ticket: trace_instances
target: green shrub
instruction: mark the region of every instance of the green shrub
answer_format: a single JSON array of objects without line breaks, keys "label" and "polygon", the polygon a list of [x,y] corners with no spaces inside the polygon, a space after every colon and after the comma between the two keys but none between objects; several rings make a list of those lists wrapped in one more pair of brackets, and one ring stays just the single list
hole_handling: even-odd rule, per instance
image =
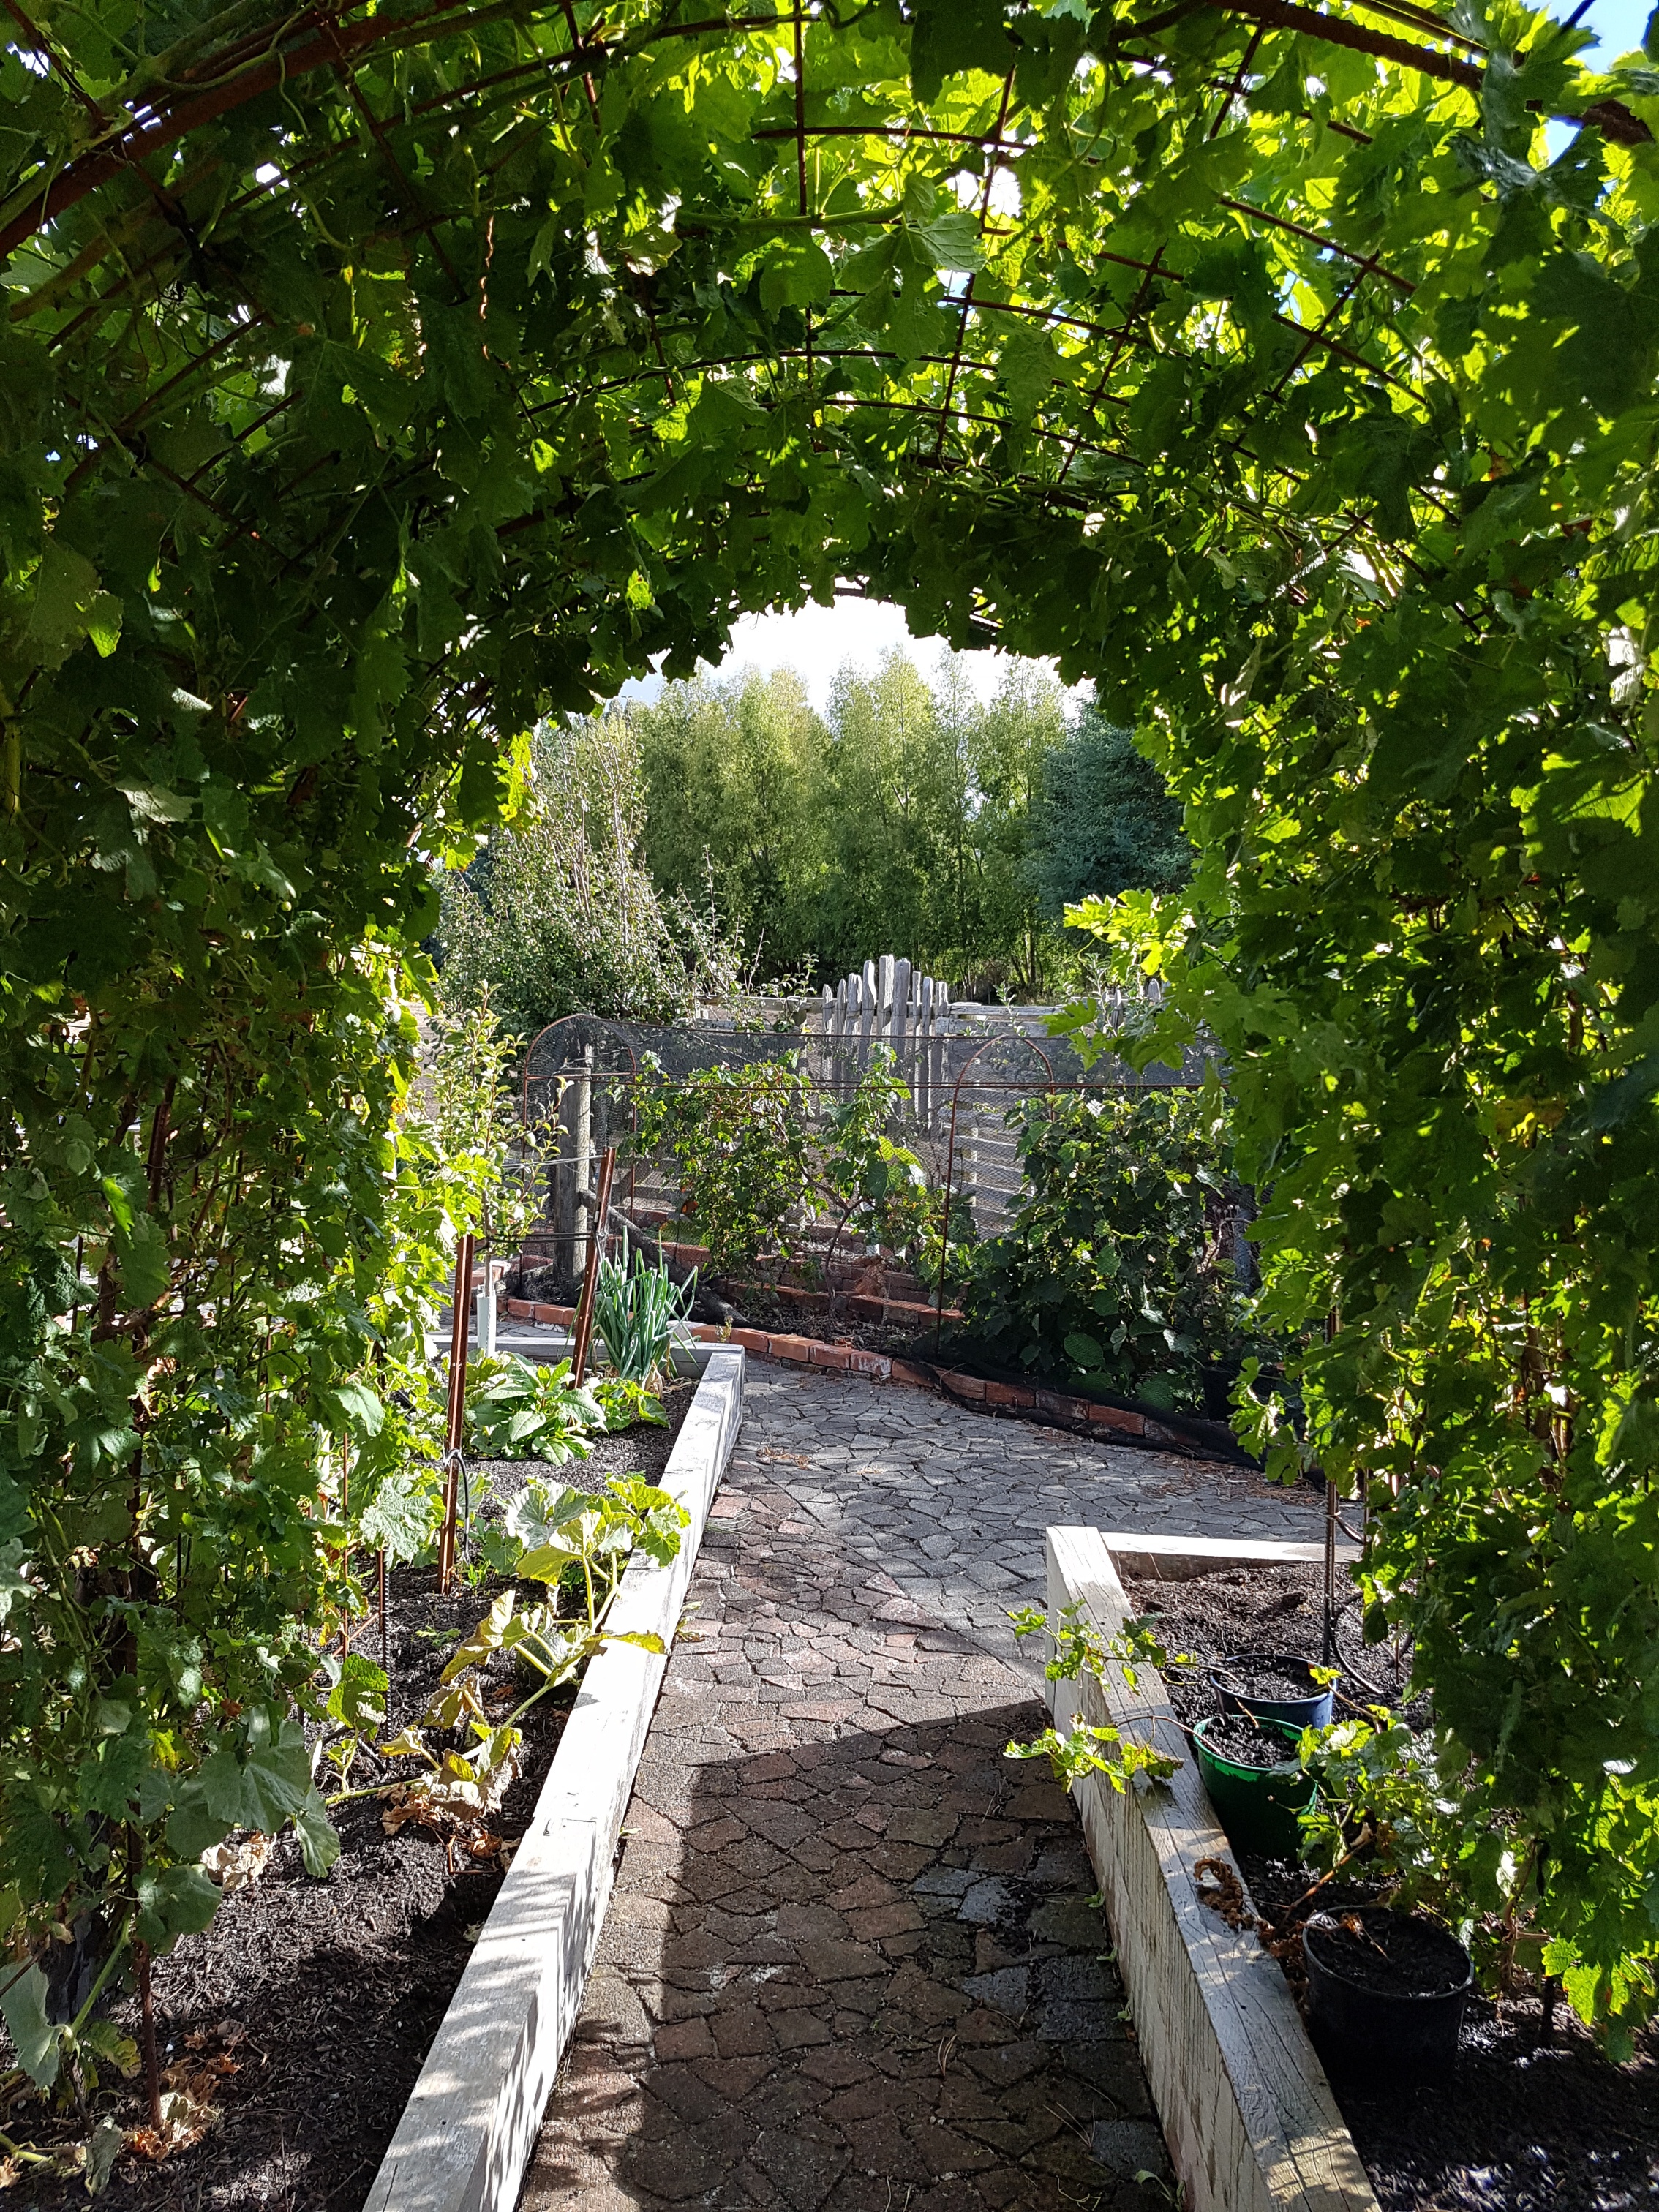
[{"label": "green shrub", "polygon": [[970,1255],[962,1299],[968,1337],[999,1364],[1162,1405],[1227,1416],[1227,1390],[1244,1358],[1273,1356],[1254,1326],[1253,1302],[1238,1283],[1231,1255],[1240,1197],[1231,1181],[1224,1110],[1218,1093],[1154,1090],[1133,1097],[1033,1098],[1020,1110],[1018,1146],[1031,1191],[1008,1233],[986,1242]]},{"label": "green shrub", "polygon": [[831,1237],[822,1263],[826,1269],[839,1250],[882,1246],[919,1259],[937,1247],[939,1234],[921,1161],[897,1137],[911,1101],[890,1053],[880,1048],[851,1096],[828,1100],[816,1091],[803,1056],[700,1071],[672,1087],[641,1091],[638,1140],[643,1152],[669,1153],[681,1184],[680,1210],[708,1251],[711,1273],[729,1279],[765,1273],[797,1257],[809,1226],[828,1226]]}]

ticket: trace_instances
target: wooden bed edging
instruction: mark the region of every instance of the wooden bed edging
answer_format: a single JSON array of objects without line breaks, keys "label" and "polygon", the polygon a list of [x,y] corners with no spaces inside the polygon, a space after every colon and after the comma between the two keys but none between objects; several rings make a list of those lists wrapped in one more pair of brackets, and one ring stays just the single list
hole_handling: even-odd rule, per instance
[{"label": "wooden bed edging", "polygon": [[[612,1644],[590,1663],[527,1830],[468,1963],[367,2199],[366,2212],[513,2212],[561,2058],[574,2026],[611,1893],[620,1831],[667,1661],[631,1645]],[[608,1618],[612,1629],[656,1633],[672,1646],[708,1515],[741,1424],[745,1356],[740,1349],[714,1348],[661,1480],[690,1516],[677,1559],[664,1568],[639,1555],[629,1565]]]},{"label": "wooden bed edging", "polygon": [[[1079,1783],[1075,1796],[1111,1928],[1146,2072],[1188,2212],[1377,2212],[1376,2200],[1279,1968],[1250,1929],[1236,1932],[1199,1899],[1195,1863],[1211,1856],[1234,1864],[1158,1671],[1139,1666],[1133,1691],[1112,1666],[1103,1686],[1085,1678],[1048,1685],[1056,1728],[1066,1730],[1079,1716],[1092,1725],[1110,1724],[1182,1759],[1167,1785],[1133,1785],[1121,1796],[1097,1777]],[[1139,1534],[1114,1538],[1092,1528],[1051,1527],[1046,1531],[1049,1612],[1076,1603],[1100,1634],[1115,1635],[1131,1612],[1108,1547],[1120,1541],[1127,1556],[1149,1550]],[[1267,1552],[1322,1556],[1321,1547],[1247,1545],[1242,1541],[1209,1547],[1208,1570]],[[1164,1540],[1162,1571],[1180,1543]]]}]

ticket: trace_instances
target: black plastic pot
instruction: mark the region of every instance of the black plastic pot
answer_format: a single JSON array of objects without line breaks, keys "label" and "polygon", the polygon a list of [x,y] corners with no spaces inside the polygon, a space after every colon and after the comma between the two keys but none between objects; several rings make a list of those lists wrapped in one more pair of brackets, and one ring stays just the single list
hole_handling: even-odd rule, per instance
[{"label": "black plastic pot", "polygon": [[[1334,1714],[1334,1692],[1330,1685],[1318,1686],[1311,1678],[1310,1661],[1288,1654],[1254,1652],[1226,1655],[1210,1672],[1207,1680],[1220,1698],[1223,1711],[1246,1713],[1258,1719],[1280,1722],[1297,1729],[1328,1727]],[[1307,1683],[1307,1695],[1299,1698],[1278,1699],[1261,1697],[1228,1686],[1243,1671],[1253,1666],[1271,1668]]]},{"label": "black plastic pot", "polygon": [[[1396,2078],[1422,2079],[1440,2075],[1455,2060],[1463,2014],[1474,1978],[1469,1955],[1455,1937],[1429,1920],[1370,1905],[1352,1914],[1312,1916],[1303,1929],[1303,1948],[1308,1978],[1308,2024],[1316,2045],[1328,2063]],[[1358,1921],[1364,1935],[1387,1950],[1395,1932],[1408,1927],[1419,1964],[1427,1962],[1439,1987],[1425,1994],[1371,1986],[1372,1975],[1355,1972],[1354,1939],[1342,1923]]]}]

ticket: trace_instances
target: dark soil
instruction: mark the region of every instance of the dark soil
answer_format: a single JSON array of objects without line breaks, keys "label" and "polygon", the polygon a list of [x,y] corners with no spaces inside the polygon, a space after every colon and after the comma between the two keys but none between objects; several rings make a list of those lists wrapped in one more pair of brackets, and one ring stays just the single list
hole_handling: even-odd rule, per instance
[{"label": "dark soil", "polygon": [[1450,1994],[1467,1984],[1468,1959],[1455,1940],[1432,1923],[1407,1914],[1373,1908],[1358,1912],[1317,1912],[1304,1924],[1304,1940],[1315,1955],[1316,1965],[1367,1990],[1384,1995],[1429,1996]]},{"label": "dark soil", "polygon": [[635,1472],[659,1484],[678,1435],[696,1393],[695,1379],[672,1384],[660,1394],[667,1426],[641,1425],[617,1434],[593,1437],[587,1457],[574,1457],[556,1466],[540,1460],[465,1462],[461,1498],[464,1510],[470,1492],[480,1519],[497,1518],[501,1506],[535,1480],[551,1490],[565,1487],[599,1492],[611,1477]]},{"label": "dark soil", "polygon": [[1289,1662],[1276,1664],[1273,1659],[1259,1659],[1247,1654],[1229,1654],[1223,1656],[1217,1671],[1222,1678],[1221,1688],[1262,1701],[1280,1702],[1301,1701],[1316,1694],[1317,1687],[1305,1662]]},{"label": "dark soil", "polygon": [[[1655,2212],[1659,2206],[1659,2035],[1646,2035],[1630,2064],[1613,2067],[1561,2000],[1553,2004],[1547,2036],[1540,1995],[1531,1990],[1498,2003],[1475,1995],[1467,2004],[1455,2067],[1437,2081],[1409,2085],[1331,2065],[1332,2086],[1383,2212]],[[1322,1571],[1299,1565],[1236,1571],[1182,1581],[1133,1580],[1126,1587],[1138,1613],[1159,1612],[1158,1632],[1169,1649],[1210,1660],[1246,1649],[1322,1659]],[[1379,1887],[1356,1866],[1308,1897],[1316,1876],[1310,1869],[1243,1856],[1238,1863],[1270,1945],[1299,1998],[1306,1979],[1297,1925],[1316,1909],[1363,1908],[1376,1902]],[[1399,1698],[1410,1652],[1361,1644],[1356,1594],[1340,1583],[1336,1659],[1342,1668],[1337,1711]],[[1188,1724],[1215,1709],[1214,1692],[1173,1668],[1168,1680],[1173,1703]]]},{"label": "dark soil", "polygon": [[[325,1880],[307,1876],[291,1831],[276,1839],[261,1879],[225,1899],[209,1930],[184,1939],[153,1970],[160,2063],[173,2085],[208,2091],[215,2116],[200,2140],[155,2164],[125,2150],[100,2203],[112,2212],[356,2212],[362,2206],[518,1842],[529,1821],[574,1696],[574,1687],[551,1695],[525,1716],[521,1772],[478,1836],[444,1838],[411,1824],[386,1834],[380,1798],[362,1798],[333,1809],[343,1850]],[[441,1598],[434,1569],[406,1569],[388,1577],[389,1734],[420,1714],[455,1643],[472,1628],[501,1585],[490,1578]],[[670,1429],[641,1428],[599,1440],[590,1458],[551,1469],[540,1462],[474,1463],[477,1483],[510,1497],[532,1476],[597,1489],[609,1474],[635,1469],[659,1478],[695,1389],[669,1393]],[[13,2138],[46,2149],[85,2136],[105,2112],[130,2130],[147,2124],[141,2084],[111,2079],[81,2119],[18,2106],[2,2123]],[[42,2212],[64,2212],[88,2202],[81,2179],[41,2180],[28,2168],[21,2202]],[[486,1705],[503,1719],[521,1695],[504,1659],[492,1661]],[[410,1772],[410,1762],[380,1762],[366,1750],[349,1778],[354,1789]],[[353,1648],[380,1660],[379,1623],[373,1619],[357,1632]],[[137,2003],[129,1997],[114,2008],[118,2025],[137,2034]]]},{"label": "dark soil", "polygon": [[[1283,1663],[1287,1658],[1339,1667],[1336,1717],[1350,1716],[1377,1703],[1398,1704],[1406,1691],[1411,1650],[1388,1643],[1368,1646],[1361,1641],[1360,1598],[1339,1566],[1334,1657],[1325,1661],[1323,1570],[1317,1565],[1291,1564],[1238,1569],[1186,1579],[1129,1578],[1124,1587],[1136,1614],[1146,1617],[1172,1657],[1188,1656],[1202,1663],[1194,1668],[1171,1666],[1165,1676],[1176,1713],[1187,1727],[1219,1709],[1220,1698],[1206,1680],[1211,1666],[1226,1663],[1233,1674],[1253,1658],[1284,1683]],[[1304,1697],[1310,1686],[1298,1679],[1286,1690],[1258,1689],[1259,1695]]]},{"label": "dark soil", "polygon": [[1243,1766],[1266,1770],[1296,1762],[1296,1742],[1279,1729],[1257,1725],[1246,1715],[1233,1713],[1212,1720],[1204,1731],[1204,1744],[1215,1756]]}]

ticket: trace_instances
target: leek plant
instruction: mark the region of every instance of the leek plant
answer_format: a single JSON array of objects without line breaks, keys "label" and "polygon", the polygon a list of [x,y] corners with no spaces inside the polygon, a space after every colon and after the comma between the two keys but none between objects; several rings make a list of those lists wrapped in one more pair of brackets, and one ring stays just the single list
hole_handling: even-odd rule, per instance
[{"label": "leek plant", "polygon": [[620,1379],[646,1385],[664,1369],[674,1324],[688,1314],[695,1295],[696,1273],[683,1285],[673,1283],[664,1263],[652,1268],[636,1251],[631,1268],[606,1258],[600,1260],[594,1303],[595,1322],[605,1345],[610,1364]]}]

